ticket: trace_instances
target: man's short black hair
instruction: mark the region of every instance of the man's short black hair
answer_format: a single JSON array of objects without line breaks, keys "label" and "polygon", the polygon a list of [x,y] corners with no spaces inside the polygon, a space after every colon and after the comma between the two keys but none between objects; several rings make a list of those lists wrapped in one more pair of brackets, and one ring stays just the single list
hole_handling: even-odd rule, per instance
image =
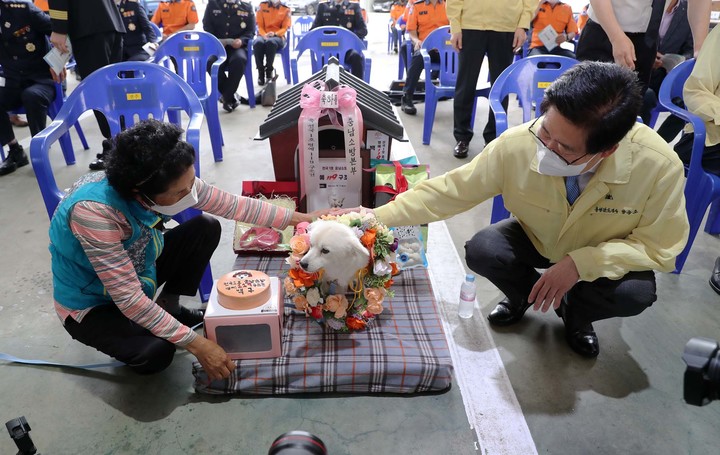
[{"label": "man's short black hair", "polygon": [[641,89],[636,75],[632,70],[612,63],[592,62],[582,62],[567,71],[547,88],[541,104],[541,110],[544,114],[550,107],[554,107],[559,113],[569,121],[587,132],[586,147],[588,153],[598,153],[608,150],[618,143],[630,130],[636,122],[642,103]]},{"label": "man's short black hair", "polygon": [[177,181],[195,162],[195,150],[190,144],[181,140],[183,130],[176,125],[149,119],[140,122],[120,133],[114,138],[112,149],[106,153],[106,175],[111,186],[125,199],[134,199],[137,190],[151,198],[156,195],[165,192],[173,182]]}]

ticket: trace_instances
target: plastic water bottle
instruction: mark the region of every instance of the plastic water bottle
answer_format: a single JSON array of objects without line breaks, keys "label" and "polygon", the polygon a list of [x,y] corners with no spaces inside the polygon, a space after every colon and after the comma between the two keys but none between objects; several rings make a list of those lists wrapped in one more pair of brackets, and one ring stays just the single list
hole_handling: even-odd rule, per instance
[{"label": "plastic water bottle", "polygon": [[465,319],[473,317],[473,312],[476,300],[476,295],[475,276],[472,274],[467,274],[464,282],[461,287],[458,311],[458,316]]}]

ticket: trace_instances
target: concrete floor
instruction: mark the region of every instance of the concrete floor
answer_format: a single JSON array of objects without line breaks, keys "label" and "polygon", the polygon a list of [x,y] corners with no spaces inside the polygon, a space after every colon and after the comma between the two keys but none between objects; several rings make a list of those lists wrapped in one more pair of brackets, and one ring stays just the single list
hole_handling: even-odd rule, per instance
[{"label": "concrete floor", "polygon": [[[442,454],[486,453],[613,454],[718,454],[720,403],[701,408],[686,405],[682,399],[683,362],[680,357],[687,339],[698,336],[720,339],[720,298],[706,285],[720,242],[716,238],[700,232],[682,275],[658,274],[658,303],[639,317],[595,323],[602,349],[598,360],[581,359],[565,345],[561,321],[553,315],[528,314],[520,324],[503,330],[488,329],[483,318],[501,297],[491,284],[479,278],[478,310],[470,323],[459,323],[445,303],[450,337],[464,348],[478,354],[490,353],[501,359],[505,369],[497,378],[475,363],[456,365],[456,370],[501,384],[508,378],[508,394],[487,401],[487,408],[478,412],[490,420],[503,406],[519,402],[518,426],[530,431],[509,439],[504,427],[473,431],[466,415],[469,382],[442,394],[414,397],[380,396],[322,396],[262,398],[211,397],[192,392],[191,355],[181,352],[168,370],[154,377],[139,377],[121,368],[92,371],[0,364],[0,421],[25,414],[32,428],[31,436],[40,452],[56,454],[263,454],[277,435],[296,428],[313,432],[325,440],[331,454],[397,453]],[[47,231],[48,218],[30,165],[0,179],[0,290],[0,351],[23,357],[78,364],[108,361],[107,357],[72,340],[60,324],[52,308]],[[220,114],[225,135],[224,162],[214,164],[206,130],[201,138],[202,178],[229,191],[240,192],[242,179],[272,180],[269,143],[251,140],[270,109],[242,107],[233,114]],[[423,105],[416,117],[400,116],[420,162],[430,164],[434,176],[462,164],[452,156],[452,102],[439,104],[431,146],[421,146]],[[396,57],[385,55],[385,16],[371,13],[369,42],[373,61],[372,85],[385,90],[396,71]],[[61,189],[82,175],[100,147],[100,137],[93,118],[82,121],[92,149],[84,152],[76,142],[77,165],[65,167],[57,150],[55,171]],[[446,222],[452,242],[461,254],[464,241],[489,222],[489,202]],[[232,265],[232,223],[225,221],[222,243],[212,260],[214,271],[228,270]],[[0,435],[0,454],[16,453],[11,438]],[[480,132],[487,114],[487,102],[480,101],[476,130]],[[480,138],[471,144],[472,156],[482,151]],[[15,131],[28,148],[27,129]],[[442,261],[430,266],[437,271],[453,265]],[[196,306],[200,301],[194,297],[185,303]],[[431,252],[431,260],[442,252]]]}]

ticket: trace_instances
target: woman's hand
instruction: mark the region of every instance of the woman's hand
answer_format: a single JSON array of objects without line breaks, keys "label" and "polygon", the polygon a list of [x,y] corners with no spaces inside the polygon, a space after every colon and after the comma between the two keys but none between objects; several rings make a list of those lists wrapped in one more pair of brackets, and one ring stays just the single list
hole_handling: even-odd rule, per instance
[{"label": "woman's hand", "polygon": [[202,365],[210,380],[215,380],[227,378],[236,367],[235,361],[231,360],[223,348],[218,345],[214,342],[199,335],[185,348],[193,354]]}]

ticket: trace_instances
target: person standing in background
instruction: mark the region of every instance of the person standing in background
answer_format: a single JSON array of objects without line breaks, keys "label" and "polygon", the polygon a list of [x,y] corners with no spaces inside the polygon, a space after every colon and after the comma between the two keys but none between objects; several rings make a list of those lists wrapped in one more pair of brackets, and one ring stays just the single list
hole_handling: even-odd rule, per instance
[{"label": "person standing in background", "polygon": [[152,42],[156,39],[155,32],[151,25],[144,7],[138,0],[115,0],[122,17],[126,32],[123,41],[123,61],[147,61],[151,56],[142,48],[146,43]]},{"label": "person standing in background", "polygon": [[[537,5],[537,0],[509,0],[502,4],[497,4],[492,0],[447,0],[446,8],[451,28],[453,46],[459,52],[457,82],[454,100],[454,136],[457,141],[453,151],[455,158],[463,159],[468,156],[470,142],[473,137],[472,113],[476,100],[475,92],[483,58],[487,55],[489,63],[490,82],[494,83],[497,78],[513,61],[513,50],[522,45],[527,36],[527,29]],[[495,120],[491,109],[483,134],[486,145],[496,137]],[[503,105],[507,106],[507,101],[503,100]]]},{"label": "person standing in background", "polygon": [[[232,112],[239,106],[236,93],[247,64],[247,43],[255,36],[255,14],[251,3],[238,0],[209,0],[203,19],[203,27],[205,31],[215,36],[225,47],[227,58],[220,66],[218,77],[218,87],[221,94],[221,102],[225,111]],[[208,62],[208,73],[215,60],[211,58]]]},{"label": "person standing in background", "polygon": [[[52,25],[51,43],[61,52],[66,53],[71,51],[67,44],[70,37],[72,51],[76,62],[76,70],[83,80],[96,70],[112,63],[116,63],[122,61],[122,37],[125,31],[121,15],[113,0],[96,0],[85,2],[66,0],[49,0],[49,12]],[[94,111],[101,133],[105,138],[102,152],[98,155],[98,159],[90,164],[90,170],[99,170],[104,169],[104,155],[111,145],[108,140],[111,136],[109,125],[104,115],[98,111]]]},{"label": "person standing in background", "polygon": [[159,4],[152,18],[152,22],[162,28],[163,38],[164,39],[179,31],[189,30],[193,30],[199,21],[196,6],[192,0],[166,0]]},{"label": "person standing in background", "polygon": [[[588,12],[589,19],[581,35],[576,51],[577,59],[612,62],[625,66],[636,71],[644,93],[648,86],[651,73],[656,58],[659,30],[667,0],[591,0]],[[687,14],[694,41],[694,53],[697,54],[708,33],[711,5],[711,0],[688,0]]]},{"label": "person standing in background", "polygon": [[404,30],[400,30],[398,26],[398,21],[405,11],[407,0],[397,0],[393,2],[391,7],[390,14],[391,21],[390,28],[392,36],[392,44],[393,52],[397,54],[399,50],[399,43],[402,33],[404,33]]},{"label": "person standing in background", "polygon": [[266,80],[270,80],[273,76],[274,66],[274,60],[278,51],[282,49],[287,45],[286,32],[292,26],[291,15],[291,10],[279,0],[268,0],[260,3],[257,12],[257,23],[258,35],[254,42],[253,51],[258,72],[258,84],[261,86],[265,85]]}]

